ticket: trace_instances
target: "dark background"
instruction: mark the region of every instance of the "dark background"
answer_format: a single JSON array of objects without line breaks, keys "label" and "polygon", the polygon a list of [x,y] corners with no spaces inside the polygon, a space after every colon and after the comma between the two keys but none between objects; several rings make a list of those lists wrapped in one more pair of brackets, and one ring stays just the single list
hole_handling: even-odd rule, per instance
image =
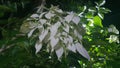
[{"label": "dark background", "polygon": [[120,0],[106,0],[106,2],[105,7],[111,10],[112,12],[109,13],[105,15],[105,17],[103,21],[103,23],[106,27],[107,26],[111,24],[114,24],[117,28],[118,29],[120,30],[120,23],[119,25],[120,21]]}]

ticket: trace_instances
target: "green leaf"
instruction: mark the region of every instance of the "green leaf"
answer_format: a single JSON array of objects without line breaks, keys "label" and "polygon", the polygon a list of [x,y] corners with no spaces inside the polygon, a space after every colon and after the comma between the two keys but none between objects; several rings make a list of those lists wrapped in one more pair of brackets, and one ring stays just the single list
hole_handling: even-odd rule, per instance
[{"label": "green leaf", "polygon": [[0,10],[0,17],[3,17],[4,16],[4,12],[1,12]]},{"label": "green leaf", "polygon": [[102,22],[99,16],[95,16],[93,19],[95,25],[102,27],[103,27]]},{"label": "green leaf", "polygon": [[93,12],[89,11],[90,12],[86,13],[85,17],[88,18],[92,18],[93,16]]},{"label": "green leaf", "polygon": [[99,0],[98,2],[94,2],[99,6],[103,6],[106,2],[106,0]]},{"label": "green leaf", "polygon": [[104,14],[100,13],[98,13],[98,16],[102,19],[104,19]]},{"label": "green leaf", "polygon": [[0,10],[3,11],[12,12],[14,10],[9,7],[4,5],[0,5]]},{"label": "green leaf", "polygon": [[103,7],[99,7],[98,13],[99,12],[100,13],[104,13],[105,14],[110,12],[112,11],[108,9]]}]

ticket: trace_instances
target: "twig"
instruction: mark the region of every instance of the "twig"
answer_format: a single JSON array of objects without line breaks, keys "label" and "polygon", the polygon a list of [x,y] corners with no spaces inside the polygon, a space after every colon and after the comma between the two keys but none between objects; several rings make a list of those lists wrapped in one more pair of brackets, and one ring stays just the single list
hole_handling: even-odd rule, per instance
[{"label": "twig", "polygon": [[42,2],[40,6],[37,11],[37,13],[41,13],[43,10],[44,5],[46,4],[46,0],[42,0]]},{"label": "twig", "polygon": [[10,44],[12,45],[7,45],[9,46],[5,47],[0,48],[0,53],[4,52],[4,51],[9,49],[14,46],[16,45],[14,44]]}]

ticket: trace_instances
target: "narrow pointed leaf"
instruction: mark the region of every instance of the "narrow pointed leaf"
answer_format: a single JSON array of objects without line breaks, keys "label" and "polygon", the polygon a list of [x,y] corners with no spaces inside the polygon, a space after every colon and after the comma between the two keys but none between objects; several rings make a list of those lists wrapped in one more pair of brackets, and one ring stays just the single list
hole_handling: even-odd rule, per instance
[{"label": "narrow pointed leaf", "polygon": [[48,30],[43,30],[41,34],[39,35],[39,39],[42,43],[42,41],[48,33]]},{"label": "narrow pointed leaf", "polygon": [[36,18],[40,16],[38,14],[34,14],[30,16],[33,18]]},{"label": "narrow pointed leaf", "polygon": [[60,60],[61,56],[62,56],[64,51],[62,47],[60,48],[54,51],[56,51],[56,54],[59,60]]},{"label": "narrow pointed leaf", "polygon": [[78,16],[74,16],[72,20],[76,25],[80,22],[80,18]]},{"label": "narrow pointed leaf", "polygon": [[74,15],[72,12],[71,14],[66,16],[65,19],[68,23],[71,21]]},{"label": "narrow pointed leaf", "polygon": [[51,47],[54,48],[57,44],[59,41],[59,39],[57,38],[52,37],[50,40]]},{"label": "narrow pointed leaf", "polygon": [[36,53],[36,54],[41,50],[42,46],[42,45],[38,40],[38,43],[37,41],[35,45]]},{"label": "narrow pointed leaf", "polygon": [[31,37],[36,28],[35,28],[31,30],[28,34],[28,38]]},{"label": "narrow pointed leaf", "polygon": [[48,19],[52,19],[50,18],[55,16],[56,15],[50,12],[46,13],[48,14],[45,14],[45,17]]},{"label": "narrow pointed leaf", "polygon": [[39,21],[43,26],[44,22],[45,24],[47,20],[45,19],[40,19]]},{"label": "narrow pointed leaf", "polygon": [[63,29],[67,32],[69,33],[69,25],[67,23]]},{"label": "narrow pointed leaf", "polygon": [[42,18],[43,16],[46,12],[44,12],[40,14],[39,18]]},{"label": "narrow pointed leaf", "polygon": [[69,50],[75,53],[76,53],[76,48],[74,44],[70,45],[68,45],[67,49],[68,47],[68,51]]},{"label": "narrow pointed leaf", "polygon": [[51,36],[55,36],[57,32],[59,27],[61,24],[62,23],[59,22],[55,23],[55,24],[51,26],[50,30],[51,34]]},{"label": "narrow pointed leaf", "polygon": [[87,51],[85,49],[80,43],[76,43],[75,45],[78,52],[79,53],[84,57],[88,59],[89,60],[90,60],[90,56],[89,56]]}]

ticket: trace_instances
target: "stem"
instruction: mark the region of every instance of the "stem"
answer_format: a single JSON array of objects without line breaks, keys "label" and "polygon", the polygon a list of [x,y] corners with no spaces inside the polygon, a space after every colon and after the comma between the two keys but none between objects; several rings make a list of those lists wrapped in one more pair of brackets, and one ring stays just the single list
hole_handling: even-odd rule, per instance
[{"label": "stem", "polygon": [[4,51],[9,49],[14,46],[16,45],[14,44],[10,45],[8,45],[8,46],[4,48],[5,47],[0,48],[0,53],[4,52]]},{"label": "stem", "polygon": [[44,5],[46,4],[46,0],[42,0],[42,2],[40,6],[37,11],[37,13],[42,13],[43,11]]}]

